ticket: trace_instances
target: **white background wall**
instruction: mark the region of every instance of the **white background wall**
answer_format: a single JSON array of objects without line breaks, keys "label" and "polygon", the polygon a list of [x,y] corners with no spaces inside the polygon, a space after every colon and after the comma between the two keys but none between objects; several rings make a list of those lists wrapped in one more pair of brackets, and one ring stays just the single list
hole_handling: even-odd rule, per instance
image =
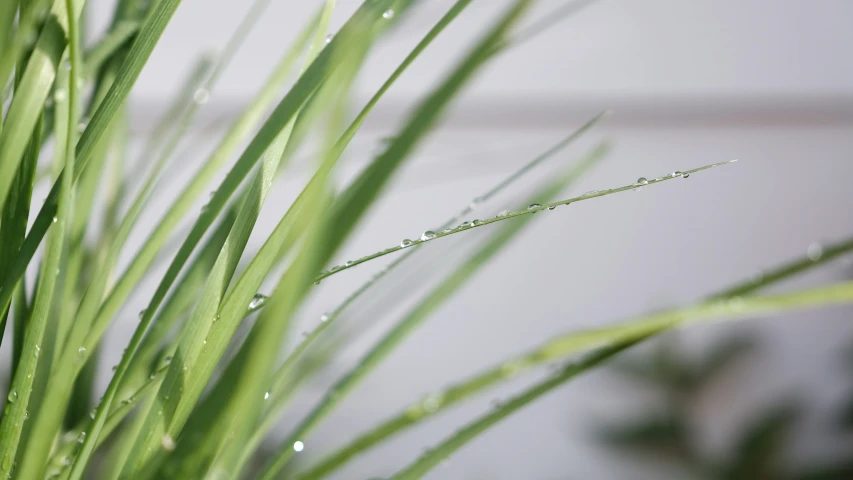
[{"label": "white background wall", "polygon": [[[306,457],[333,447],[424,394],[564,331],[615,322],[646,310],[688,302],[777,263],[803,254],[811,242],[840,239],[853,233],[850,210],[853,140],[853,3],[845,0],[743,0],[737,1],[601,0],[546,34],[497,59],[466,93],[446,125],[429,139],[341,255],[340,262],[398,242],[436,224],[598,110],[612,107],[615,117],[539,175],[545,176],[603,137],[615,140],[616,151],[573,191],[611,187],[708,163],[739,158],[738,164],[659,185],[542,214],[534,226],[438,312],[306,442]],[[589,435],[599,420],[626,415],[641,401],[614,385],[608,376],[596,374],[578,380],[504,422],[468,446],[430,479],[659,478],[659,469],[637,470],[629,460],[605,455]],[[844,390],[835,375],[838,348],[853,339],[849,308],[835,308],[731,325],[695,328],[684,334],[696,346],[731,328],[759,330],[764,356],[714,392],[703,416],[709,426],[708,449],[724,449],[728,435],[756,404],[792,393],[805,397],[816,410],[832,404]],[[220,47],[249,3],[218,0],[185,0],[136,87],[134,128],[143,135],[199,53]],[[200,153],[211,146],[219,131],[200,127],[239,110],[262,81],[300,25],[320,2],[275,0],[213,96],[187,153]],[[397,84],[347,156],[344,173],[351,174],[368,160],[380,138],[392,133],[401,114],[445,72],[507,1],[477,0]],[[357,460],[334,478],[347,479],[390,474],[466,420],[527,382],[523,381],[452,411]],[[358,97],[368,96],[451,2],[447,0],[424,0],[419,11],[375,51],[358,85]],[[374,271],[367,265],[324,282],[316,299],[305,309],[305,329]],[[271,194],[259,230],[269,229],[305,177],[298,169]],[[779,289],[849,278],[850,269],[838,262]],[[824,448],[817,434],[820,418],[811,418],[799,431],[798,457]],[[165,193],[192,174],[200,155],[189,156],[186,167],[170,179]],[[103,25],[110,16],[108,0],[89,0],[95,4],[93,25]],[[338,26],[359,2],[339,0]],[[564,3],[560,0],[541,0],[533,18]],[[130,330],[113,332],[116,359]],[[353,348],[343,353],[339,373],[360,353]],[[130,326],[138,309],[134,304],[124,313]],[[496,211],[517,204],[491,205]]]}]

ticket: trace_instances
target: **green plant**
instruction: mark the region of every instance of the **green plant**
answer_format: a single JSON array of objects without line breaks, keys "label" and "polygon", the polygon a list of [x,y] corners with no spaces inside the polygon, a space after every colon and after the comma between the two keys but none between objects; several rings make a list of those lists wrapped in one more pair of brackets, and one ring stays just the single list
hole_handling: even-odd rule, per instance
[{"label": "green plant", "polygon": [[[718,340],[700,357],[693,356],[672,334],[656,339],[654,350],[624,362],[614,362],[617,371],[659,395],[651,408],[632,419],[605,425],[599,429],[603,442],[618,452],[653,456],[676,465],[691,478],[708,479],[755,479],[830,480],[851,478],[853,452],[830,453],[828,457],[792,462],[789,442],[794,428],[804,415],[807,406],[794,394],[753,407],[753,413],[731,434],[732,438],[724,452],[714,452],[702,443],[704,425],[695,415],[695,406],[700,405],[709,388],[720,376],[736,366],[741,367],[751,358],[762,355],[761,346],[750,336],[741,334]],[[833,414],[833,426],[824,433],[830,443],[845,444],[836,431],[848,429],[842,409],[841,415]]]},{"label": "green plant", "polygon": [[[0,309],[12,324],[12,374],[0,428],[0,473],[16,478],[236,478],[250,470],[253,457],[294,391],[328,360],[335,337],[326,333],[344,311],[377,283],[369,281],[341,304],[300,346],[278,362],[292,320],[315,283],[379,257],[406,250],[378,275],[397,269],[426,244],[473,229],[490,229],[491,236],[419,301],[327,394],[268,457],[259,478],[318,478],[342,465],[348,458],[447,407],[526,370],[580,356],[545,380],[465,427],[393,477],[416,478],[496,422],[577,375],[657,333],[689,322],[853,301],[851,282],[775,296],[752,296],[760,288],[853,250],[853,241],[826,247],[819,258],[800,260],[699,304],[647,315],[618,327],[568,334],[424,400],[355,443],[298,473],[288,470],[292,458],[315,427],[420,324],[520,232],[536,212],[654,185],[732,162],[708,165],[560,200],[559,194],[608,152],[603,142],[553,180],[527,193],[521,209],[467,222],[472,206],[440,228],[348,263],[324,270],[361,219],[457,95],[491,58],[528,39],[586,2],[575,3],[521,32],[514,29],[535,0],[514,0],[430,94],[417,103],[385,149],[340,193],[329,182],[339,159],[379,99],[419,55],[473,0],[457,0],[347,127],[345,113],[350,87],[372,45],[413,6],[414,0],[367,0],[332,38],[325,40],[335,0],[328,0],[283,57],[272,75],[162,217],[123,271],[116,263],[183,135],[267,1],[258,0],[220,57],[212,63],[203,58],[151,139],[143,160],[149,171],[124,174],[126,98],[181,0],[118,0],[110,30],[95,46],[81,48],[79,21],[85,0],[3,1],[0,11],[0,80],[10,85],[0,133]],[[174,238],[181,242],[150,300],[102,398],[89,413],[92,371],[105,330]],[[310,132],[321,137],[312,177],[257,252],[238,271],[251,232],[279,171],[284,171]],[[600,115],[477,199],[482,201],[508,189],[515,180],[569,144],[600,120]],[[217,173],[236,156],[227,173],[186,234],[177,228]],[[33,185],[38,172],[48,171],[54,183],[28,232]],[[284,269],[269,296],[259,293],[263,280]],[[246,338],[236,334],[245,317],[258,313]],[[38,264],[36,287],[28,292],[24,274]],[[51,168],[41,147],[52,137],[55,156]],[[295,80],[276,104],[278,92],[296,69]],[[142,177],[134,196],[124,185]],[[96,201],[105,202],[101,219],[92,208]]]}]

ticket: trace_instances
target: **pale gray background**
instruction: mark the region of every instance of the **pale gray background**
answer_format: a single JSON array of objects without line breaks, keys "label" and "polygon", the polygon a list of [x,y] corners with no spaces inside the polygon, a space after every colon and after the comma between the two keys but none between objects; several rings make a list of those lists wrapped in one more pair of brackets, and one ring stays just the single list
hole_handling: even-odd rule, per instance
[{"label": "pale gray background", "polygon": [[[738,164],[659,185],[542,214],[534,226],[437,313],[306,442],[305,457],[333,447],[424,394],[564,331],[614,322],[649,309],[688,302],[803,252],[811,242],[839,239],[852,233],[850,202],[853,173],[853,2],[846,0],[601,0],[546,34],[497,59],[466,91],[447,123],[424,144],[342,254],[339,262],[394,244],[440,222],[540,150],[602,108],[614,109],[613,119],[544,170],[539,178],[575,157],[602,137],[615,140],[617,150],[573,191],[611,187],[708,163],[739,158]],[[627,414],[644,399],[618,388],[605,376],[591,374],[555,392],[481,436],[428,478],[437,479],[660,478],[660,469],[603,453],[590,439],[597,420]],[[696,328],[684,336],[697,345],[729,327],[760,330],[766,356],[722,385],[706,407],[709,449],[724,448],[729,431],[757,404],[795,390],[817,407],[829,406],[844,391],[835,374],[838,348],[853,338],[849,308],[835,308],[731,325]],[[142,139],[199,53],[220,48],[250,2],[218,0],[185,0],[137,84],[133,128]],[[184,152],[187,166],[171,176],[163,191],[170,192],[189,176],[221,131],[210,122],[230,118],[245,104],[318,1],[274,0],[231,70],[223,78]],[[348,153],[343,170],[349,176],[363,166],[381,138],[393,133],[399,119],[459,57],[507,1],[477,0],[394,87]],[[529,378],[451,411],[354,462],[334,479],[358,479],[392,473],[497,399],[519,389]],[[452,4],[451,0],[425,0],[417,13],[374,52],[357,86],[358,98],[368,97],[431,24]],[[304,324],[308,329],[376,267],[366,266],[324,282],[316,299],[305,309]],[[299,167],[273,191],[258,232],[268,232],[305,177]],[[840,261],[783,288],[812,285],[849,277],[849,268]],[[138,310],[149,298],[140,294],[125,311],[127,329],[114,331],[112,355],[117,359]],[[828,447],[815,439],[820,417],[800,430],[796,458]],[[90,0],[94,5],[92,22],[95,27],[108,21],[110,0]],[[339,26],[359,1],[340,0],[334,23]],[[531,19],[563,4],[563,0],[541,0]],[[345,351],[337,372],[358,356],[358,348]],[[304,407],[321,391],[316,385],[299,404]],[[493,209],[518,206],[508,202]]]}]

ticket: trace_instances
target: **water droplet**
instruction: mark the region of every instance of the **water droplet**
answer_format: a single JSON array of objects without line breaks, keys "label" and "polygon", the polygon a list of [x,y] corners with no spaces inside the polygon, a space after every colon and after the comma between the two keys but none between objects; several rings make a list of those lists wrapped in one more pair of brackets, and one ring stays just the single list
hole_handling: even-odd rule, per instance
[{"label": "water droplet", "polygon": [[111,369],[114,373],[117,369],[118,365],[113,365],[111,368]]},{"label": "water droplet", "polygon": [[632,190],[637,191],[641,191],[643,187],[649,183],[647,179],[644,177],[640,177],[635,183],[635,188]]},{"label": "water droplet", "polygon": [[92,420],[93,419],[95,418],[96,410],[94,409],[90,411],[89,416]]},{"label": "water droplet", "polygon": [[194,92],[193,99],[195,103],[201,105],[206,104],[209,100],[210,96],[210,92],[205,88],[199,88]]},{"label": "water droplet", "polygon": [[424,399],[423,403],[423,407],[425,411],[429,413],[433,413],[437,411],[441,406],[444,400],[443,395],[439,394],[430,394]]},{"label": "water droplet", "polygon": [[421,236],[421,240],[425,241],[430,240],[436,237],[436,236],[435,232],[429,230],[424,232]]},{"label": "water droplet", "polygon": [[331,42],[333,38],[333,35],[331,34],[327,34],[325,38],[325,43],[327,44]]},{"label": "water droplet", "polygon": [[216,323],[221,317],[221,315],[220,314],[216,314],[213,319],[213,323]]},{"label": "water droplet", "polygon": [[29,413],[28,410],[25,410],[24,414],[23,419],[24,420],[26,421],[29,417]]},{"label": "water droplet", "polygon": [[14,390],[13,390],[8,394],[7,398],[9,402],[9,403],[13,403],[17,400],[18,396],[16,391]]},{"label": "water droplet", "polygon": [[86,348],[83,346],[82,346],[78,348],[78,353],[81,354],[85,353],[86,352]]},{"label": "water droplet", "polygon": [[459,226],[458,228],[460,229],[469,228],[471,225],[472,224],[468,221],[463,221]]},{"label": "water droplet", "polygon": [[690,176],[690,173],[683,173],[682,176],[682,178],[686,179],[687,178]]},{"label": "water droplet", "polygon": [[501,210],[497,215],[498,218],[505,217],[511,213],[507,210]]},{"label": "water droplet", "polygon": [[81,444],[84,443],[86,436],[86,432],[81,432],[77,438],[77,442]]},{"label": "water droplet", "polygon": [[810,245],[807,249],[807,255],[809,259],[813,261],[817,261],[821,259],[823,255],[823,246],[819,243],[815,242]]},{"label": "water droplet", "polygon": [[354,261],[350,261],[352,260],[345,262],[345,267],[352,267],[350,266],[354,265]]},{"label": "water droplet", "polygon": [[531,210],[536,209],[541,207],[542,205],[537,203],[533,203],[528,206],[528,210]]},{"label": "water droplet", "polygon": [[67,97],[65,90],[61,89],[57,89],[54,93],[53,97],[55,102],[60,103],[65,101]]},{"label": "water droplet", "polygon": [[548,209],[549,211],[553,211],[556,207],[556,205],[551,205],[553,206],[549,206]]},{"label": "water droplet", "polygon": [[322,314],[320,317],[320,321],[323,322],[327,322],[330,318],[331,317],[327,314]]},{"label": "water droplet", "polygon": [[589,191],[588,191],[583,194],[582,193],[582,197],[590,197],[595,195],[599,193],[598,190],[591,190]]},{"label": "water droplet", "polygon": [[412,245],[412,241],[409,239],[403,239],[400,244],[401,247],[404,248],[408,247]]},{"label": "water droplet", "polygon": [[270,392],[266,391],[268,392],[265,392],[264,397],[265,400],[269,399],[270,395]]},{"label": "water droplet", "polygon": [[475,226],[479,226],[483,224],[482,220],[476,219],[472,221],[472,225]]},{"label": "water droplet", "polygon": [[66,71],[70,71],[71,69],[71,63],[69,59],[64,59],[66,60],[63,60],[61,65],[62,69]]},{"label": "water droplet", "polygon": [[168,451],[174,451],[176,446],[175,443],[174,439],[169,434],[165,434],[162,438],[161,440],[161,444],[164,449]]},{"label": "water droplet", "polygon": [[394,15],[394,11],[391,9],[387,9],[382,15],[384,19],[389,19],[393,18]]},{"label": "water droplet", "polygon": [[449,233],[453,231],[453,228],[448,227],[443,230],[443,233]]},{"label": "water droplet", "polygon": [[304,443],[300,441],[296,441],[295,443],[294,441],[293,447],[294,451],[299,452],[303,451],[304,447]]},{"label": "water droplet", "polygon": [[266,302],[268,297],[265,295],[259,293],[254,295],[250,302],[248,306],[249,310],[255,310],[263,306]]},{"label": "water droplet", "polygon": [[142,319],[145,315],[147,311],[147,309],[141,309],[138,314],[138,318]]},{"label": "water droplet", "polygon": [[78,123],[77,128],[78,132],[80,133],[84,132],[88,125],[88,122],[84,120],[82,120]]},{"label": "water droplet", "polygon": [[54,216],[52,219],[53,224],[54,223],[57,223],[58,221],[58,217]]},{"label": "water droplet", "polygon": [[678,177],[682,175],[682,172],[678,171],[676,171],[672,173],[669,175],[673,178],[674,178]]},{"label": "water droplet", "polygon": [[164,362],[166,365],[170,365],[172,358],[172,356],[167,356],[164,358]]}]

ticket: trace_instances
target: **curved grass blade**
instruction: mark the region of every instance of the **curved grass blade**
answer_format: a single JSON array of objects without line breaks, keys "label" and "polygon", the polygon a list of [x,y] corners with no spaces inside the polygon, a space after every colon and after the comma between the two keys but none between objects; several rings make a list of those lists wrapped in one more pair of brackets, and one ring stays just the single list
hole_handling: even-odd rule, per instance
[{"label": "curved grass blade", "polygon": [[421,457],[408,467],[389,478],[393,480],[414,480],[420,478],[451,455],[455,451],[469,441],[501,420],[567,381],[632,346],[636,342],[627,342],[614,346],[604,347],[596,350],[575,363],[571,363],[564,367],[556,374],[526,390],[522,393],[512,398],[489,413],[462,428],[455,434],[433,449],[427,450]]},{"label": "curved grass blade", "polygon": [[[263,478],[273,478],[283,468],[294,453],[293,445],[304,444],[305,438],[360,381],[364,378],[379,364],[437,308],[475,274],[494,255],[512,240],[533,217],[528,217],[521,221],[508,224],[483,246],[474,253],[459,267],[422,300],[365,355],[360,359],[356,366],[337,381],[287,438],[271,464],[267,467]],[[602,144],[592,151],[564,176],[556,180],[536,194],[548,199],[556,195],[607,153],[608,148],[607,144]]]},{"label": "curved grass blade", "polygon": [[[250,133],[273,99],[296,59],[296,53],[292,50],[285,57],[249,106],[231,128],[213,154],[170,208],[136,255],[100,308],[100,312],[93,322],[97,330],[90,332],[85,344],[82,340],[73,344],[82,346],[84,353],[91,351],[108,325],[110,320],[132,290],[182,217],[192,204],[197,196],[204,192],[207,183],[222,164]],[[48,399],[54,406],[36,420],[36,427],[45,435],[54,430],[58,418],[57,413],[62,410],[67,394],[67,378],[73,378],[76,373],[75,363],[61,362],[58,371],[54,377],[59,384],[52,387],[52,394]],[[39,239],[33,233],[38,231],[41,218],[37,218],[22,250],[30,249],[19,256],[19,261],[16,265],[22,273],[38,245]],[[64,355],[71,357],[78,348],[66,348]],[[6,283],[0,291],[0,300],[5,293]]]},{"label": "curved grass blade", "polygon": [[404,59],[362,109],[338,141],[335,146],[333,155],[341,155],[380,99],[413,62],[452,21],[470,4],[472,0],[457,0],[451,8],[436,24]]},{"label": "curved grass blade", "polygon": [[141,26],[139,22],[133,21],[120,21],[95,45],[84,53],[84,67],[83,78],[92,79],[96,74],[107,62],[112,57],[123,47],[129,43],[134,37],[138,33]]},{"label": "curved grass blade", "polygon": [[[301,480],[320,478],[337,470],[357,455],[388,439],[396,434],[421,422],[508,379],[513,378],[527,370],[547,363],[564,359],[566,354],[574,354],[575,350],[562,351],[559,356],[545,355],[547,344],[510,359],[445,389],[430,394],[369,431],[359,436],[343,447],[324,457],[312,467],[297,477]],[[708,297],[708,300],[731,298],[751,294],[767,286],[772,285],[802,272],[822,265],[843,255],[853,251],[853,238],[824,247],[824,255],[815,261],[807,257],[789,262],[775,268],[758,278],[754,278],[725,289]],[[599,334],[595,333],[588,336],[593,339],[599,338]],[[580,337],[584,334],[573,334]]]},{"label": "curved grass blade", "polygon": [[[46,248],[37,291],[35,295],[33,310],[28,324],[22,351],[26,353],[22,358],[14,375],[12,386],[0,425],[0,451],[2,455],[0,462],[0,474],[11,477],[23,427],[39,361],[40,345],[47,327],[57,277],[60,272],[62,254],[65,243],[65,231],[72,218],[73,185],[70,176],[62,184],[60,192],[60,209],[53,232]],[[67,124],[67,136],[69,140],[65,149],[65,168],[72,172],[75,164],[74,141],[78,115],[76,80],[81,65],[73,0],[64,0],[69,15],[68,28],[71,68],[70,72],[69,117]]]},{"label": "curved grass blade", "polygon": [[[212,317],[223,293],[230,280],[249,235],[271,184],[271,178],[278,167],[290,130],[286,127],[264,155],[264,161],[255,181],[241,202],[242,212],[238,216],[225,243],[226,248],[222,250],[204,289],[188,325],[192,326],[202,318]],[[105,416],[112,401],[118,390],[124,374],[133,357],[133,353],[141,342],[146,329],[141,325],[127,349],[132,353],[125,355],[114,375],[97,411],[94,425],[80,453],[75,460],[70,477],[76,479],[81,477],[95,447],[99,434],[100,417]],[[200,345],[196,332],[189,332],[184,338]],[[164,159],[168,157],[178,141],[174,140],[167,147]],[[247,22],[237,31],[245,36]],[[210,85],[219,75],[215,71],[207,85]],[[260,12],[253,9],[250,13],[256,19]],[[187,116],[192,116],[196,108],[191,107]],[[190,359],[184,358],[185,368]],[[174,138],[180,138],[181,131]],[[180,394],[176,394],[176,399],[180,399]],[[235,48],[227,49],[233,53]],[[266,6],[266,1],[259,4]],[[239,33],[236,38],[241,39]]]},{"label": "curved grass blade", "polygon": [[[0,153],[3,157],[0,163],[0,207],[5,201],[9,188],[7,180],[18,167],[22,150],[20,138],[14,136],[32,128],[35,120],[34,115],[40,105],[44,103],[55,75],[59,59],[65,47],[64,36],[68,21],[68,12],[62,7],[57,6],[63,2],[56,1],[50,15],[57,20],[48,22],[43,29],[22,81],[26,89],[16,107],[15,100],[9,110],[12,118],[12,108],[16,108],[14,120],[9,120],[15,128],[6,128],[0,135]],[[160,0],[141,28],[109,91],[85,129],[77,144],[75,168],[72,179],[76,182],[89,160],[98,142],[127,98],[131,89],[169,21],[179,5],[181,0]],[[55,214],[60,182],[60,177],[54,185],[38,216],[51,219]],[[79,17],[84,2],[80,0],[75,0],[73,16]],[[45,232],[39,232],[39,243]],[[44,223],[37,221],[35,226]]]},{"label": "curved grass blade", "polygon": [[[201,341],[206,336],[193,334],[186,337],[193,345],[186,344],[186,350],[179,349],[176,353],[181,353],[182,368],[192,368],[196,371],[192,377],[185,376],[181,370],[173,368],[174,374],[171,370],[160,392],[167,392],[180,388],[184,394],[163,394],[173,400],[167,402],[163,407],[169,411],[169,415],[165,417],[166,424],[152,413],[147,414],[152,418],[147,427],[147,431],[142,435],[132,456],[137,458],[132,466],[128,463],[130,469],[137,469],[147,462],[147,456],[143,453],[149,451],[146,446],[143,451],[138,450],[145,444],[156,440],[159,446],[159,436],[153,432],[158,429],[163,429],[168,425],[171,436],[173,430],[180,431],[195,401],[215,365],[215,360],[221,352],[221,347],[219,339],[221,335],[213,333],[214,330],[224,328],[223,325],[233,325],[233,319],[241,317],[251,297],[257,292],[256,288],[247,293],[249,297],[232,308],[220,307],[218,314],[215,309],[208,312],[202,312],[196,316],[200,323],[202,334],[205,329],[203,323],[212,324],[221,318],[217,327],[207,335],[207,345],[203,346]],[[370,29],[375,23],[375,18],[380,16],[364,15],[371,12],[371,8],[361,11],[361,18],[357,14],[351,22],[349,28],[345,27],[346,31],[352,33],[355,41],[337,48],[350,53],[354,45],[363,44],[367,46],[365,42],[358,39],[368,38],[362,35],[357,35],[360,21]],[[326,55],[325,63],[330,62],[329,56],[329,45],[310,66],[297,84],[297,88],[310,72],[318,67],[318,61]],[[202,363],[200,355],[208,351],[208,357]],[[241,295],[228,295],[230,299],[238,298],[245,293],[241,291]],[[239,308],[236,316],[227,312]],[[218,302],[207,302],[212,307],[218,306]],[[227,298],[225,305],[235,305],[234,301],[230,303]],[[274,168],[267,171],[271,176],[274,172]],[[269,269],[271,265],[267,264],[262,268]],[[270,179],[264,179],[264,183],[268,184]],[[242,285],[239,281],[236,290]],[[290,93],[283,103],[285,105]],[[217,199],[215,194],[212,203]],[[340,62],[332,62],[333,65]],[[217,194],[223,190],[219,189]]]},{"label": "curved grass blade", "polygon": [[[760,297],[736,297],[728,299],[713,300],[689,307],[650,314],[637,321],[609,328],[566,335],[551,341],[538,351],[542,356],[553,359],[590,348],[596,349],[578,363],[568,365],[555,375],[527,390],[461,429],[400,472],[391,477],[396,480],[413,480],[420,477],[475,437],[507,416],[578,374],[588,370],[615,353],[656,334],[674,327],[719,318],[738,318],[813,307],[820,307],[853,302],[853,282],[845,282],[837,284],[785,294]],[[586,359],[597,359],[591,363]]]},{"label": "curved grass blade", "polygon": [[428,232],[420,238],[416,236],[414,240],[404,239],[400,244],[334,267],[321,273],[315,278],[315,282],[319,282],[332,275],[374,259],[408,248],[474,228],[480,227],[525,215],[531,215],[543,210],[553,210],[560,206],[567,205],[599,197],[641,188],[676,178],[686,178],[692,174],[705,170],[730,164],[738,160],[734,160],[702,166],[681,172],[677,172],[649,180],[644,180],[642,184],[635,183],[605,190],[594,190],[579,196],[553,202],[542,204],[535,203],[523,210],[502,212],[492,219],[466,221],[454,228],[446,228],[439,232]]},{"label": "curved grass blade", "polygon": [[[37,123],[30,141],[21,166],[16,173],[12,186],[12,195],[2,211],[2,220],[0,230],[0,271],[0,277],[4,276],[12,261],[15,254],[20,248],[24,240],[30,208],[34,177],[40,152],[41,140],[42,120]],[[17,320],[14,324],[14,336],[11,367],[12,373],[16,369],[20,356],[24,330],[24,324]],[[8,315],[8,309],[0,307],[0,343],[5,332]],[[23,320],[26,316],[16,315],[16,319]],[[23,288],[23,284],[19,284],[18,289]]]},{"label": "curved grass blade", "polygon": [[[242,375],[238,378],[234,395],[230,398],[222,417],[226,425],[213,463],[207,473],[207,478],[235,477],[246,460],[240,447],[250,435],[262,410],[263,393],[285,339],[291,318],[306,296],[312,284],[313,272],[320,268],[324,260],[322,243],[325,237],[325,208],[329,204],[328,177],[339,156],[330,150],[324,157],[313,182],[304,192],[306,207],[299,212],[306,225],[305,239],[302,248],[293,264],[286,271],[268,300],[269,305],[261,314],[253,329],[258,332],[246,358]],[[349,71],[334,79],[327,85],[333,91],[340,91],[338,104],[334,106],[329,123],[330,136],[335,134],[336,125],[343,117],[346,97],[361,61],[357,59],[342,68]]]},{"label": "curved grass blade", "polygon": [[[270,404],[260,424],[252,438],[247,442],[244,448],[248,451],[254,451],[275,423],[290,397],[287,393],[296,386],[289,385],[298,361],[309,346],[355,301],[382,278],[420,249],[409,249],[397,259],[379,272],[346,299],[337,308],[321,317],[321,323],[290,353],[274,375],[268,391],[271,397]],[[454,225],[480,205],[490,200],[537,166],[565,148],[607,116],[607,112],[603,112],[586,123],[553,146],[529,162],[487,191],[477,197],[461,211],[446,222],[438,230]],[[303,374],[299,381],[305,379]]]},{"label": "curved grass blade", "polygon": [[[332,151],[332,156],[339,157],[350,140],[363,122],[367,115],[390,86],[426,47],[461,11],[470,2],[466,1],[460,1],[444,16],[419,44],[416,48],[401,64],[362,110],[338,141]],[[229,372],[219,382],[230,382],[231,374],[237,375],[236,364],[232,363],[229,367]],[[205,418],[212,418],[213,413],[203,408]],[[247,445],[247,451],[252,451],[257,443],[251,442]],[[214,438],[209,432],[202,435],[196,435],[200,438]],[[242,346],[241,352],[246,349],[252,344],[251,340]],[[289,369],[286,364],[278,371],[285,371]],[[307,341],[300,344],[303,348],[311,342]],[[295,359],[299,354],[295,354],[288,358]],[[210,426],[210,422],[204,422],[204,427]],[[240,361],[239,359],[245,357],[239,357],[234,361]],[[319,330],[314,333],[319,335]]]},{"label": "curved grass blade", "polygon": [[448,99],[455,95],[495,53],[495,47],[503,41],[509,29],[528,6],[529,1],[518,1],[501,20],[473,49],[456,67],[448,78],[429,96],[422,101],[406,126],[390,144],[385,152],[376,158],[365,170],[335,201],[329,235],[331,241],[327,246],[330,255],[338,249],[343,239],[366,211],[368,205],[379,196],[384,186],[416,144],[411,137],[418,139],[437,122],[448,103]]},{"label": "curved grass blade", "polygon": [[[42,107],[53,82],[58,64],[66,45],[66,33],[68,22],[68,14],[62,1],[56,1],[51,12],[53,21],[46,23],[24,70],[8,110],[4,127],[0,135],[0,211],[6,202],[13,179],[22,159],[23,154],[31,134],[42,111]],[[82,4],[81,0],[72,16],[79,15]],[[57,183],[57,195],[59,188]]]}]

